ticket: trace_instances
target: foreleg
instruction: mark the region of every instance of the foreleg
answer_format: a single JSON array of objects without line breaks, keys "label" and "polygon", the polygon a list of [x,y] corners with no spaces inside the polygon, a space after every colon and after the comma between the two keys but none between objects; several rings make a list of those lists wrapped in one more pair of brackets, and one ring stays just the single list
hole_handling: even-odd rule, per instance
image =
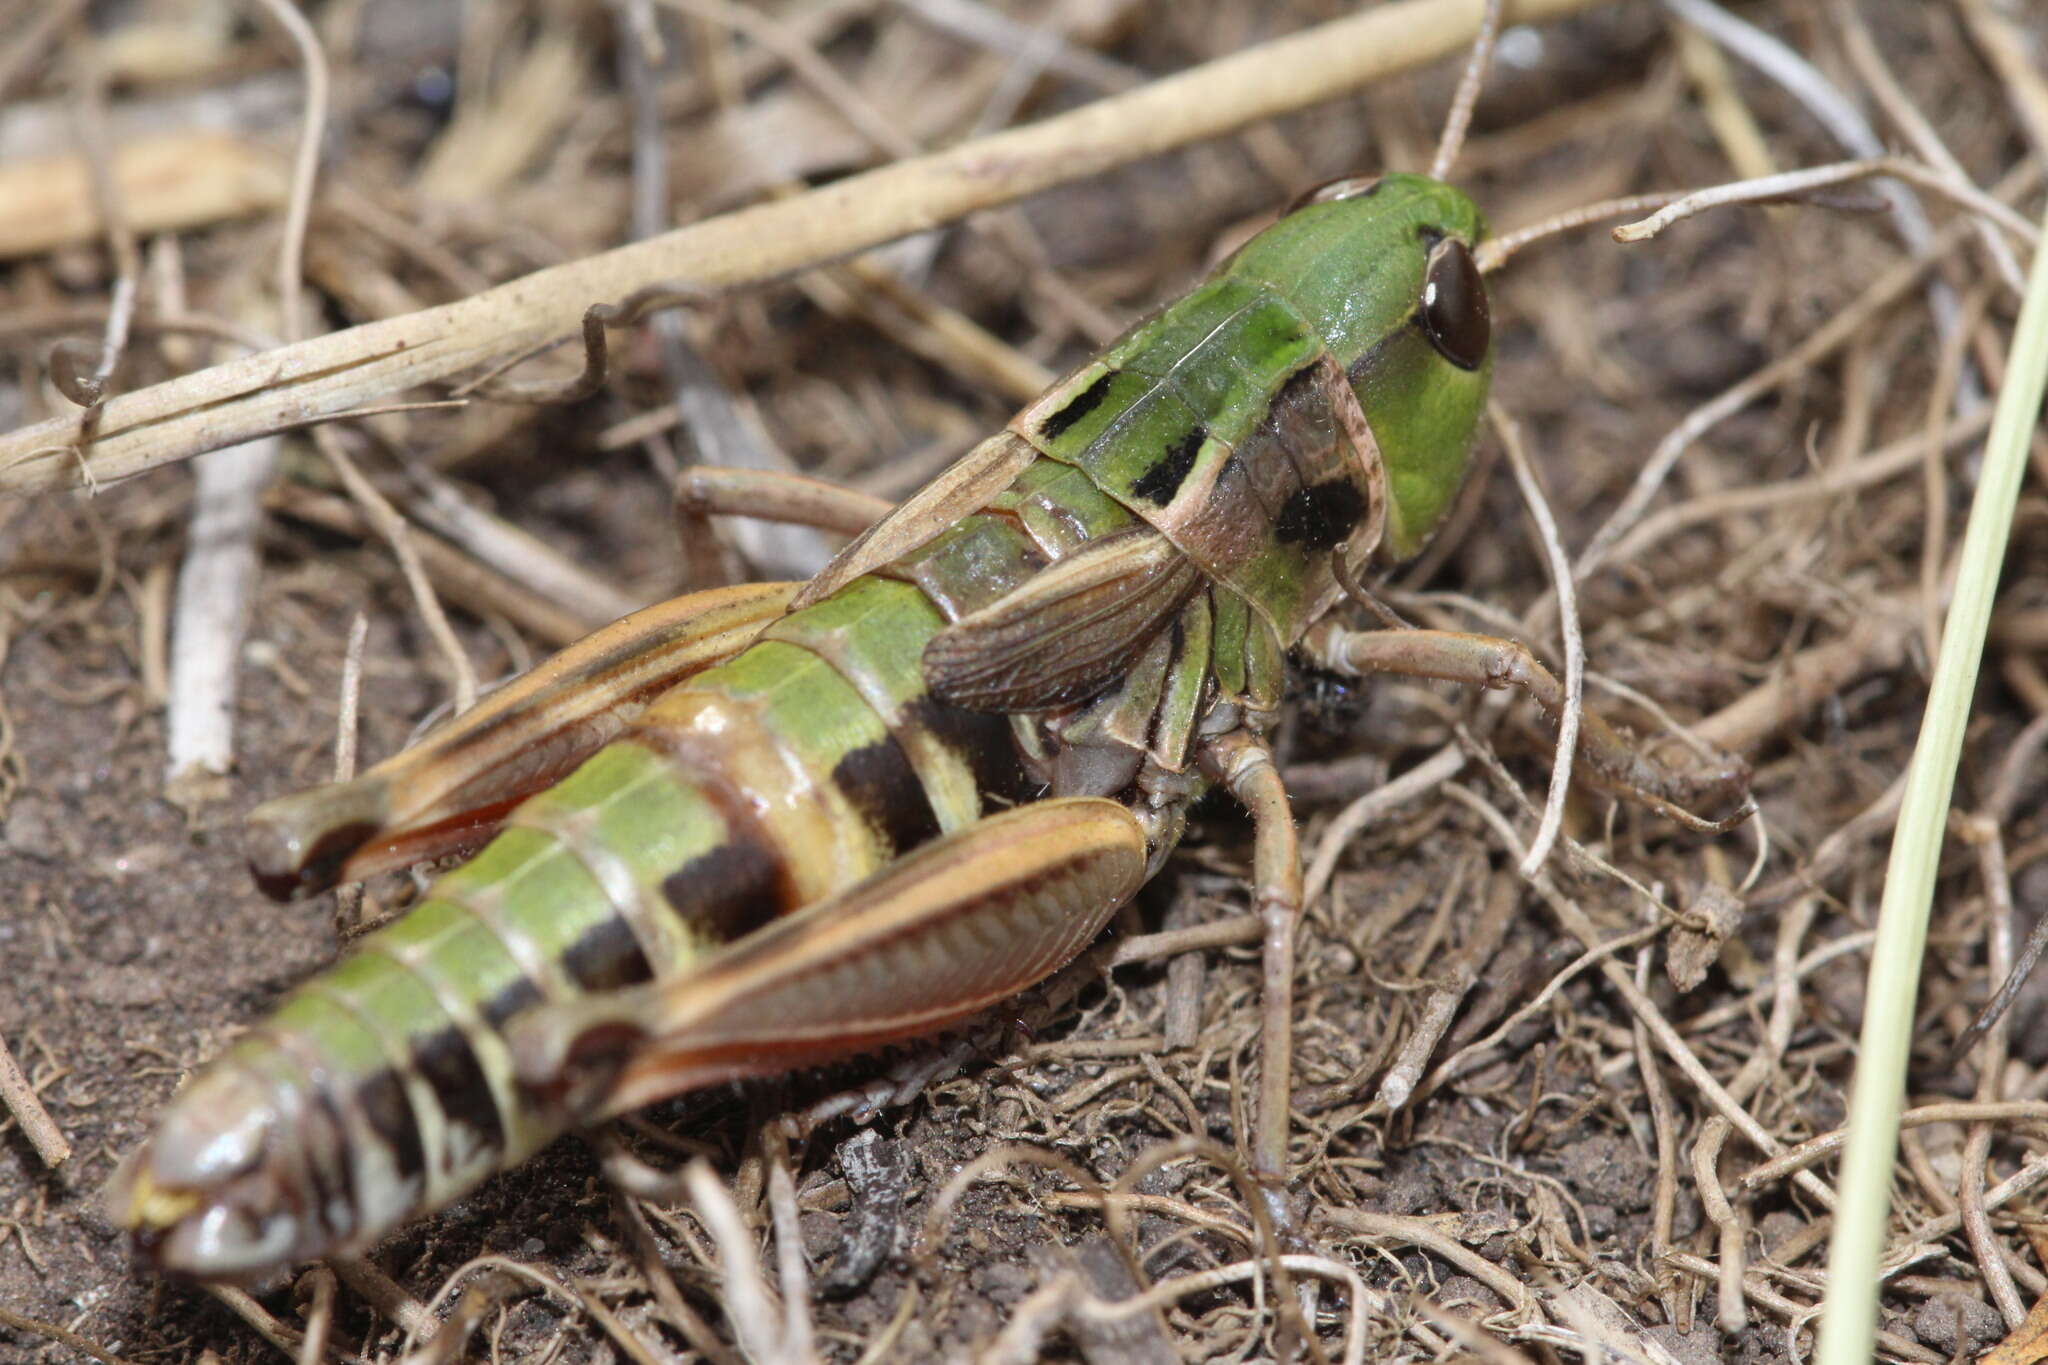
[{"label": "foreleg", "polygon": [[[1451,681],[1484,688],[1516,687],[1531,697],[1554,724],[1565,706],[1564,688],[1524,645],[1514,640],[1435,630],[1353,631],[1326,619],[1308,631],[1299,648],[1316,666],[1354,677],[1383,673]],[[1749,766],[1733,756],[1697,771],[1678,771],[1647,757],[1589,710],[1582,717],[1577,757],[1596,777],[1696,831],[1722,832],[1741,822],[1748,815]]]}]

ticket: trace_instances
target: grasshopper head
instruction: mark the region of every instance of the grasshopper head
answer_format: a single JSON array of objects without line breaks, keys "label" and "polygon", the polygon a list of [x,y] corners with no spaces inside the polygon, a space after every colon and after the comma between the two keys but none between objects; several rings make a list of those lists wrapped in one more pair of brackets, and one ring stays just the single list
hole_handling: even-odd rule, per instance
[{"label": "grasshopper head", "polygon": [[1319,333],[1348,375],[1384,463],[1388,501],[1384,551],[1398,560],[1416,553],[1447,514],[1464,473],[1491,374],[1491,326],[1486,289],[1471,252],[1486,230],[1477,208],[1463,192],[1421,175],[1392,174],[1335,181],[1303,197],[1292,212],[1247,245],[1228,267],[1279,288]]}]

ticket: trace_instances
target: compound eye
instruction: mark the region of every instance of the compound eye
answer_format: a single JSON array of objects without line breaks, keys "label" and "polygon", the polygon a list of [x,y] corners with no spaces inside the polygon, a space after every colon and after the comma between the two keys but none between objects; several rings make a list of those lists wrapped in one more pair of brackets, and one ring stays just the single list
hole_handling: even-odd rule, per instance
[{"label": "compound eye", "polygon": [[1490,343],[1490,313],[1484,282],[1466,246],[1455,238],[1445,238],[1434,247],[1429,256],[1419,311],[1422,328],[1440,354],[1452,363],[1467,370],[1477,370],[1485,361]]},{"label": "compound eye", "polygon": [[1377,190],[1381,182],[1380,176],[1351,176],[1330,180],[1304,191],[1289,204],[1286,213],[1291,213],[1313,204],[1336,202],[1367,197]]}]

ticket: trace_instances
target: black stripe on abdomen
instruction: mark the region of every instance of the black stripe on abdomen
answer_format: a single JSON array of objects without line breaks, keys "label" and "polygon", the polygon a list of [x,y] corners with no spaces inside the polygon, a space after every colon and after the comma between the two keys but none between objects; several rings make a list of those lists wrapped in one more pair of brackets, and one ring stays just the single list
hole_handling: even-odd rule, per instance
[{"label": "black stripe on abdomen", "polygon": [[1186,477],[1194,468],[1200,449],[1209,436],[1207,427],[1198,423],[1164,450],[1140,477],[1131,483],[1131,491],[1162,508],[1173,501]]},{"label": "black stripe on abdomen", "polygon": [[1107,370],[1057,412],[1048,415],[1040,424],[1039,434],[1045,439],[1054,441],[1103,403],[1119,373],[1115,370]]},{"label": "black stripe on abdomen", "polygon": [[356,1088],[353,1099],[373,1135],[384,1144],[391,1154],[394,1168],[400,1180],[424,1180],[425,1158],[419,1125],[399,1073],[386,1065],[365,1078]]},{"label": "black stripe on abdomen", "polygon": [[452,1022],[431,1033],[414,1037],[411,1046],[412,1064],[427,1082],[442,1109],[447,1125],[463,1124],[476,1132],[480,1144],[501,1151],[506,1143],[495,1094],[466,1034]]},{"label": "black stripe on abdomen", "polygon": [[660,885],[665,901],[686,927],[717,942],[728,942],[804,904],[786,854],[746,796],[729,783],[718,747],[708,737],[682,734],[669,726],[643,725],[630,730],[628,738],[665,758],[675,779],[683,783],[718,816],[725,838],[665,877]]},{"label": "black stripe on abdomen", "polygon": [[592,992],[612,990],[653,980],[654,971],[631,925],[621,913],[615,909],[586,931],[564,951],[562,964],[567,975],[582,990]]},{"label": "black stripe on abdomen", "polygon": [[742,837],[729,840],[690,860],[662,881],[662,893],[679,917],[715,941],[730,942],[771,921],[782,909],[782,871],[780,860],[753,839]]},{"label": "black stripe on abdomen", "polygon": [[479,1017],[486,1026],[501,1035],[505,1025],[513,1016],[542,1001],[545,997],[539,986],[523,972],[482,1003],[478,1011]]},{"label": "black stripe on abdomen", "polygon": [[1037,799],[1045,788],[1028,774],[1018,753],[1007,716],[976,712],[945,703],[926,692],[903,706],[902,725],[922,727],[968,764],[981,794],[1015,804]]},{"label": "black stripe on abdomen", "polygon": [[874,742],[848,752],[833,767],[830,779],[860,815],[884,839],[892,853],[900,855],[938,836],[941,829],[928,794],[897,741],[888,735]]}]

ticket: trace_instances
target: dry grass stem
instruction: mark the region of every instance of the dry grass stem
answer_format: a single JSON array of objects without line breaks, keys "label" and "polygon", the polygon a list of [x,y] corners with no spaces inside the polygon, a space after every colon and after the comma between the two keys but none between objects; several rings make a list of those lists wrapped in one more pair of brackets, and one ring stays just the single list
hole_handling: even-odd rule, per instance
[{"label": "dry grass stem", "polygon": [[1459,745],[1446,746],[1419,765],[1375,790],[1358,797],[1340,813],[1325,832],[1304,876],[1303,905],[1316,904],[1333,875],[1338,858],[1356,835],[1418,797],[1459,774],[1467,760]]},{"label": "dry grass stem", "polygon": [[1547,859],[1561,828],[1583,717],[1585,656],[1569,557],[1560,539],[1556,522],[1520,437],[1519,429],[1497,405],[1490,405],[1489,416],[1507,454],[1507,459],[1534,526],[1551,574],[1563,647],[1565,697],[1558,719],[1556,751],[1543,816],[1519,870],[1526,879]]},{"label": "dry grass stem", "polygon": [[[1631,561],[1686,528],[1726,520],[1735,516],[1795,508],[1805,503],[1833,499],[1868,489],[1923,466],[1928,457],[1927,437],[1916,433],[1868,452],[1852,460],[1809,477],[1704,495],[1651,512],[1617,540],[1607,558],[1617,562]],[[1980,438],[1989,425],[1989,410],[1944,423],[1940,435],[1941,453],[1945,456]]]},{"label": "dry grass stem", "polygon": [[1955,5],[1969,26],[1970,32],[1999,77],[2001,88],[2010,102],[2038,160],[2048,163],[2048,78],[2043,78],[2020,24],[1992,0],[1955,0]]},{"label": "dry grass stem", "polygon": [[[722,1270],[722,1296],[743,1353],[751,1360],[772,1365],[797,1365],[810,1358],[807,1318],[799,1335],[793,1337],[775,1309],[754,1246],[754,1239],[730,1193],[701,1158],[687,1165],[681,1177],[695,1210],[717,1246]],[[789,1310],[800,1315],[809,1309],[799,1299]]]},{"label": "dry grass stem", "polygon": [[361,474],[330,428],[318,428],[313,432],[314,442],[365,518],[392,551],[399,564],[415,604],[446,667],[451,684],[455,710],[459,713],[473,707],[479,690],[474,667],[453,630],[414,545],[411,529],[390,502]]},{"label": "dry grass stem", "polygon": [[8,33],[6,58],[0,61],[0,104],[12,99],[17,85],[47,54],[47,49],[74,26],[87,7],[89,0],[56,0],[34,11],[24,11],[18,27]]},{"label": "dry grass stem", "polygon": [[[1634,1063],[1643,1083],[1651,1117],[1656,1155],[1656,1176],[1651,1201],[1650,1256],[1660,1264],[1672,1251],[1678,1192],[1678,1112],[1647,1031],[1640,1018],[1630,1021]],[[1667,1317],[1676,1323],[1691,1318],[1692,1296],[1667,1288],[1663,1294]],[[1649,989],[1651,954],[1646,949],[1638,958],[1635,975],[1638,989]]]},{"label": "dry grass stem", "polygon": [[1729,1201],[1716,1169],[1730,1126],[1724,1117],[1716,1116],[1704,1122],[1691,1155],[1693,1180],[1706,1214],[1719,1231],[1716,1326],[1725,1334],[1739,1334],[1747,1325],[1743,1286],[1745,1256],[1743,1219]]},{"label": "dry grass stem", "polygon": [[[535,273],[455,303],[361,326],[125,394],[105,411],[87,454],[76,447],[76,423],[58,418],[0,437],[0,491],[17,495],[92,479],[103,484],[293,423],[315,421],[410,388],[449,379],[574,332],[585,308],[666,281],[716,291],[771,278],[1307,104],[1459,50],[1477,26],[1473,7],[1459,0],[1402,0],[1150,84],[1056,118],[856,176],[794,198],[726,214],[641,243]],[[1585,7],[1591,0],[1517,0],[1515,22],[1539,22]]]},{"label": "dry grass stem", "polygon": [[126,350],[138,296],[142,264],[135,232],[113,170],[113,157],[106,117],[106,75],[100,64],[89,54],[81,58],[78,76],[78,127],[96,211],[115,272],[106,326],[89,375],[76,373],[67,344],[61,342],[51,355],[51,379],[66,396],[86,409],[80,418],[81,430],[91,432],[109,392],[110,381]]},{"label": "dry grass stem", "polygon": [[320,1365],[327,1353],[329,1339],[332,1331],[337,1282],[333,1271],[323,1266],[319,1266],[308,1272],[301,1282],[301,1292],[309,1289],[311,1301],[306,1313],[306,1327],[296,1358],[298,1365]]},{"label": "dry grass stem", "polygon": [[[696,348],[679,313],[671,310],[656,312],[649,321],[679,424],[689,441],[686,461],[721,467],[789,473],[795,468]],[[655,238],[673,227],[670,189],[655,73],[641,43],[622,42],[619,61],[632,109],[633,232],[638,240]],[[758,571],[769,577],[804,578],[818,570],[830,556],[825,542],[808,528],[749,519],[733,523],[727,528],[739,550]],[[601,330],[592,335],[586,314],[586,338],[601,342]],[[791,34],[791,42],[803,48],[801,36]]]},{"label": "dry grass stem", "polygon": [[[1611,232],[1617,242],[1637,243],[1649,240],[1673,224],[1715,208],[1738,204],[1781,201],[1833,186],[1876,177],[1903,180],[1942,195],[1977,215],[1979,224],[1996,224],[2030,246],[2038,241],[2039,229],[1992,195],[1918,162],[1896,157],[1882,157],[1786,172],[1749,181],[1739,181],[1684,195],[1640,221],[1618,226]],[[2016,275],[2008,282],[2016,293],[2021,283]]]},{"label": "dry grass stem", "polygon": [[1503,18],[1504,0],[1486,0],[1479,29],[1463,69],[1428,172],[1431,179],[1448,180],[1461,152],[1484,78],[1493,57]]},{"label": "dry grass stem", "polygon": [[[438,592],[478,615],[500,614],[544,644],[557,647],[570,645],[606,622],[563,609],[434,537],[415,534],[410,538],[413,549]],[[376,534],[359,506],[343,498],[292,485],[273,485],[265,501],[267,508],[330,531],[367,540]]]},{"label": "dry grass stem", "polygon": [[422,1339],[431,1334],[438,1325],[427,1308],[371,1263],[355,1257],[332,1257],[326,1263],[342,1282],[411,1337]]},{"label": "dry grass stem", "polygon": [[241,1288],[225,1285],[207,1285],[206,1292],[250,1327],[261,1337],[286,1357],[296,1362],[299,1358],[303,1335],[278,1320],[253,1296]]},{"label": "dry grass stem", "polygon": [[[270,435],[210,454],[197,471],[195,504],[173,621],[167,783],[186,783],[198,774],[224,774],[231,764],[241,650],[260,569],[254,542],[261,524],[261,501],[277,467],[282,442]],[[306,20],[296,8],[279,0],[265,0],[264,9],[292,40],[305,73],[306,96],[278,266],[278,306],[284,340],[295,341],[305,334],[302,313],[303,253],[326,111],[328,80],[325,60]],[[121,220],[110,209],[107,215],[110,228]]]},{"label": "dry grass stem", "polygon": [[[1575,903],[1560,893],[1547,875],[1540,873],[1526,880],[1553,912],[1563,927],[1592,953],[1602,954],[1600,965],[1605,976],[1649,1030],[1657,1044],[1720,1113],[1756,1147],[1775,1157],[1784,1147],[1714,1077],[1649,996],[1635,986],[1625,967],[1611,956],[1619,941],[1603,942],[1598,930]],[[1480,815],[1506,850],[1519,858],[1525,850],[1505,819],[1474,794],[1452,782],[1445,791]],[[1834,1201],[1833,1191],[1802,1169],[1795,1175],[1809,1194],[1831,1209]]]},{"label": "dry grass stem", "polygon": [[[1884,147],[1854,100],[1849,98],[1809,61],[1781,41],[1710,0],[1662,0],[1666,7],[1705,33],[1798,100],[1852,156],[1866,160],[1881,158]],[[1881,186],[1901,240],[1910,252],[1920,253],[1929,245],[1930,230],[1923,210],[1909,193],[1896,186]],[[1939,281],[1930,287],[1930,306],[1944,335],[1953,329],[1953,297]]]},{"label": "dry grass stem", "polygon": [[1752,179],[1774,174],[1780,169],[1771,152],[1765,136],[1719,48],[1696,29],[1680,20],[1673,20],[1673,33],[1680,65],[1697,90],[1705,116],[1729,162],[1741,177]]},{"label": "dry grass stem", "polygon": [[1480,918],[1454,961],[1442,975],[1449,983],[1432,990],[1424,1002],[1413,1032],[1403,1045],[1381,1081],[1376,1099],[1389,1113],[1400,1111],[1414,1094],[1429,1061],[1457,1013],[1504,940],[1521,900],[1519,881],[1503,874],[1491,878]]},{"label": "dry grass stem", "polygon": [[1004,54],[1020,58],[1027,54],[1046,69],[1082,82],[1104,92],[1124,91],[1142,83],[1143,77],[1134,69],[1070,42],[1054,30],[1018,22],[979,0],[900,0],[905,11],[930,24]]},{"label": "dry grass stem", "polygon": [[[1921,160],[1952,184],[1970,184],[1967,173],[1892,72],[1856,6],[1847,0],[1836,0],[1831,9],[1847,53],[1864,82]],[[2016,296],[2024,287],[2024,275],[2007,242],[1995,230],[1993,217],[1981,217],[1976,224],[1978,235],[2004,282]],[[1965,334],[1975,329],[1966,321],[1957,331]]]},{"label": "dry grass stem", "polygon": [[421,492],[406,508],[419,522],[473,555],[476,560],[582,620],[597,623],[615,620],[645,604],[639,598],[606,581],[542,539],[473,504],[446,480],[418,463],[408,462],[404,471]]},{"label": "dry grass stem", "polygon": [[1465,1246],[1429,1219],[1342,1208],[1325,1210],[1322,1218],[1330,1227],[1365,1238],[1386,1240],[1425,1249],[1484,1284],[1517,1312],[1528,1316],[1538,1311],[1534,1293],[1511,1274]]},{"label": "dry grass stem", "polygon": [[232,763],[242,645],[260,568],[255,539],[262,524],[262,497],[273,478],[281,455],[281,438],[266,437],[210,453],[195,465],[193,509],[171,617],[165,782],[178,785],[198,774],[226,774]]},{"label": "dry grass stem", "polygon": [[[1901,1127],[1908,1129],[1928,1124],[1996,1122],[2048,1125],[2048,1102],[2033,1100],[1995,1100],[1987,1101],[1952,1101],[1906,1109],[1901,1117]],[[1821,1162],[1839,1152],[1845,1135],[1839,1128],[1806,1141],[1746,1173],[1739,1184],[1746,1190],[1756,1189]]]},{"label": "dry grass stem", "polygon": [[[1752,1272],[1744,1277],[1742,1291],[1747,1301],[1788,1322],[1788,1338],[1808,1329],[1817,1312],[1812,1304],[1799,1302],[1777,1291],[1761,1273]],[[1948,1358],[1894,1332],[1879,1331],[1876,1343],[1887,1352],[1920,1365],[1948,1365]],[[1718,1284],[1720,1273],[1715,1263],[1687,1252],[1674,1252],[1668,1259],[1671,1265]]]},{"label": "dry grass stem", "polygon": [[[2018,1331],[2028,1314],[1981,1204],[1994,1130],[1988,1123],[1978,1122],[1970,1126],[1963,1150],[1961,1182],[1955,1199],[1963,1218],[1963,1229],[1983,1281],[2011,1331]],[[1985,969],[1988,980],[2000,981],[2012,974],[2014,903],[1998,819],[1981,815],[1965,822],[1964,838],[1975,844],[1989,912],[1985,918]],[[1976,1046],[1977,1101],[1995,1104],[2000,1098],[2010,1048],[2006,1020],[2001,1017],[1984,1030]]]},{"label": "dry grass stem", "polygon": [[[1809,371],[1816,362],[1846,344],[1917,283],[1932,259],[1932,253],[1903,262],[1878,279],[1854,304],[1840,309],[1798,346],[1699,407],[1669,433],[1643,465],[1624,500],[1594,534],[1575,562],[1575,575],[1581,579],[1610,560],[1614,545],[1646,512],[1678,460],[1712,428],[1789,379]],[[1935,244],[1935,250],[1950,244],[1960,231],[1952,225]]]}]

